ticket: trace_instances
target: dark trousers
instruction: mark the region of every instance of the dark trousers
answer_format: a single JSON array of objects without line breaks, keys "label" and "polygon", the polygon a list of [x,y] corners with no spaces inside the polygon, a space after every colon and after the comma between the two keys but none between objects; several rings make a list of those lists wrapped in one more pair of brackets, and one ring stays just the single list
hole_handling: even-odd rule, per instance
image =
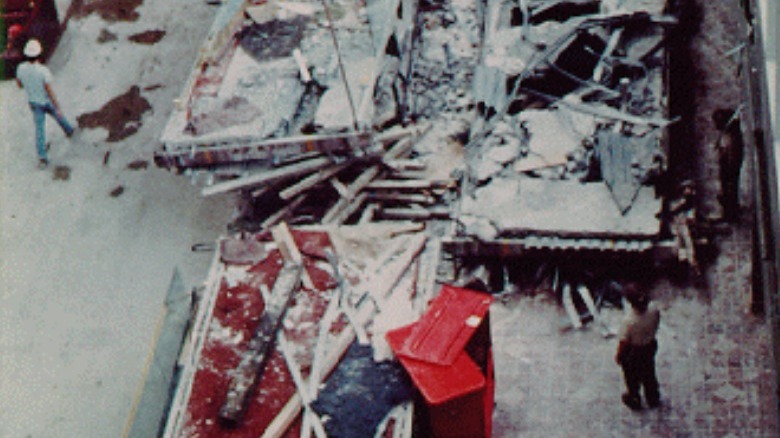
[{"label": "dark trousers", "polygon": [[739,216],[739,181],[740,175],[739,168],[735,169],[731,168],[722,168],[726,164],[721,163],[722,167],[720,172],[721,188],[721,192],[720,199],[724,214],[724,219],[731,222],[735,222]]},{"label": "dark trousers", "polygon": [[659,386],[655,369],[655,355],[657,351],[657,341],[654,341],[645,346],[631,346],[625,358],[621,364],[629,397],[635,402],[639,402],[640,398],[640,387],[644,388],[645,399],[649,405],[657,405],[660,400]]}]

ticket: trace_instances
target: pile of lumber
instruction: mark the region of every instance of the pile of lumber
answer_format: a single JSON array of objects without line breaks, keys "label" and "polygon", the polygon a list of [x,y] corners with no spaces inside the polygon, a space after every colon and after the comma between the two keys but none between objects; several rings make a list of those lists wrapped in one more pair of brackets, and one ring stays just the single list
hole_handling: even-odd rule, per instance
[{"label": "pile of lumber", "polygon": [[[221,240],[196,316],[180,359],[182,374],[173,402],[164,437],[217,436],[238,432],[267,437],[283,436],[292,430],[306,435],[326,436],[327,424],[312,407],[322,383],[339,364],[348,347],[354,342],[375,344],[377,360],[385,360],[384,332],[416,320],[433,297],[440,250],[438,241],[427,238],[417,225],[375,224],[358,226],[290,228],[282,222],[268,232]],[[398,407],[383,424],[398,428],[407,423],[408,408]],[[397,303],[409,303],[408,309],[400,309]],[[399,319],[398,313],[406,313],[407,317]]]},{"label": "pile of lumber", "polygon": [[[233,179],[226,180],[203,188],[202,196],[211,196],[228,193],[237,193],[240,198],[241,218],[252,224],[247,228],[266,229],[282,221],[300,223],[331,225],[383,221],[445,219],[450,218],[450,210],[444,194],[455,187],[455,181],[450,178],[432,179],[426,175],[427,163],[411,157],[416,141],[426,134],[426,126],[412,126],[405,128],[397,128],[376,136],[374,146],[360,156],[341,156],[318,154],[308,157],[298,157],[295,161],[283,163],[269,170],[261,170]],[[311,215],[314,210],[317,215],[302,218],[303,214]]]}]

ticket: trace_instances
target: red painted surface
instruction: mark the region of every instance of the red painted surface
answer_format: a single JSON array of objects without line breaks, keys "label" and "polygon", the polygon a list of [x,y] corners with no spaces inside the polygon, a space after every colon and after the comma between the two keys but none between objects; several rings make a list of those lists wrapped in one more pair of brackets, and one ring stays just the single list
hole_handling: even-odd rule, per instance
[{"label": "red painted surface", "polygon": [[[264,283],[271,290],[282,265],[282,257],[275,249],[263,260],[246,269],[246,274],[242,276],[230,275],[237,283],[229,286],[227,278],[222,279],[192,387],[191,394],[187,403],[185,421],[180,437],[241,437],[254,438],[259,437],[295,392],[295,388],[284,359],[280,352],[275,349],[271,355],[259,385],[247,408],[242,421],[236,429],[226,429],[217,420],[230,380],[230,372],[237,366],[258,323],[264,307],[260,287]],[[308,376],[320,321],[333,292],[329,288],[297,291],[287,312],[283,330],[291,345],[295,358],[302,370],[304,377]],[[324,278],[325,272],[317,269],[316,275],[312,275],[315,284],[331,284],[333,280]],[[297,421],[288,431],[286,436],[299,436]],[[312,242],[329,243],[326,235],[310,237]],[[344,327],[344,323],[334,324],[331,334]],[[311,259],[304,254],[305,262],[314,263]]]},{"label": "red painted surface", "polygon": [[440,365],[452,365],[485,317],[493,300],[491,296],[466,289],[445,285],[439,294],[431,303],[429,308],[419,321],[414,325],[412,331],[398,350],[399,354]]},{"label": "red painted surface", "polygon": [[[489,308],[493,298],[481,293],[449,286],[444,286],[421,319],[413,324],[388,332],[386,336],[389,344],[423,397],[426,423],[421,426],[423,435],[439,438],[448,437],[490,437],[492,430],[492,413],[494,397],[494,369],[489,334]],[[485,369],[480,369],[475,360],[482,364]],[[480,351],[474,357],[470,356],[469,351],[473,353]]]},{"label": "red painted surface", "polygon": [[[444,403],[473,392],[478,391],[485,387],[486,381],[485,377],[477,366],[464,350],[461,350],[451,365],[441,365],[401,355],[398,358],[427,402],[433,405]],[[387,338],[391,347],[395,351],[413,331],[414,324],[387,333]]]}]

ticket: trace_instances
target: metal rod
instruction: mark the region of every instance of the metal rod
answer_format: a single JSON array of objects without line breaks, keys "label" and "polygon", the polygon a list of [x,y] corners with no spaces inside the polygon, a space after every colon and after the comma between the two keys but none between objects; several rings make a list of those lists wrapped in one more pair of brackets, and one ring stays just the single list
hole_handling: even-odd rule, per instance
[{"label": "metal rod", "polygon": [[335,29],[330,10],[326,0],[321,0],[328,20],[331,36],[333,40],[339,67],[346,92],[350,108],[353,118],[353,127],[357,132],[358,128],[358,123],[356,110],[347,78],[337,38],[336,39]]}]

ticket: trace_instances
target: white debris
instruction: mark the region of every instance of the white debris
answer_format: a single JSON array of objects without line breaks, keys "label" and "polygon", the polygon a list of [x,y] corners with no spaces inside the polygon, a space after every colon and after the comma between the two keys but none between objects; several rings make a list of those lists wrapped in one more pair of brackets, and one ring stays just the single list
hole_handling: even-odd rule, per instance
[{"label": "white debris", "polygon": [[224,273],[223,277],[226,281],[229,288],[235,287],[246,280],[248,271],[249,265],[227,265]]},{"label": "white debris", "polygon": [[463,215],[459,219],[460,224],[464,229],[464,234],[476,237],[482,241],[492,241],[498,237],[499,232],[493,223],[487,218],[479,216]]}]

